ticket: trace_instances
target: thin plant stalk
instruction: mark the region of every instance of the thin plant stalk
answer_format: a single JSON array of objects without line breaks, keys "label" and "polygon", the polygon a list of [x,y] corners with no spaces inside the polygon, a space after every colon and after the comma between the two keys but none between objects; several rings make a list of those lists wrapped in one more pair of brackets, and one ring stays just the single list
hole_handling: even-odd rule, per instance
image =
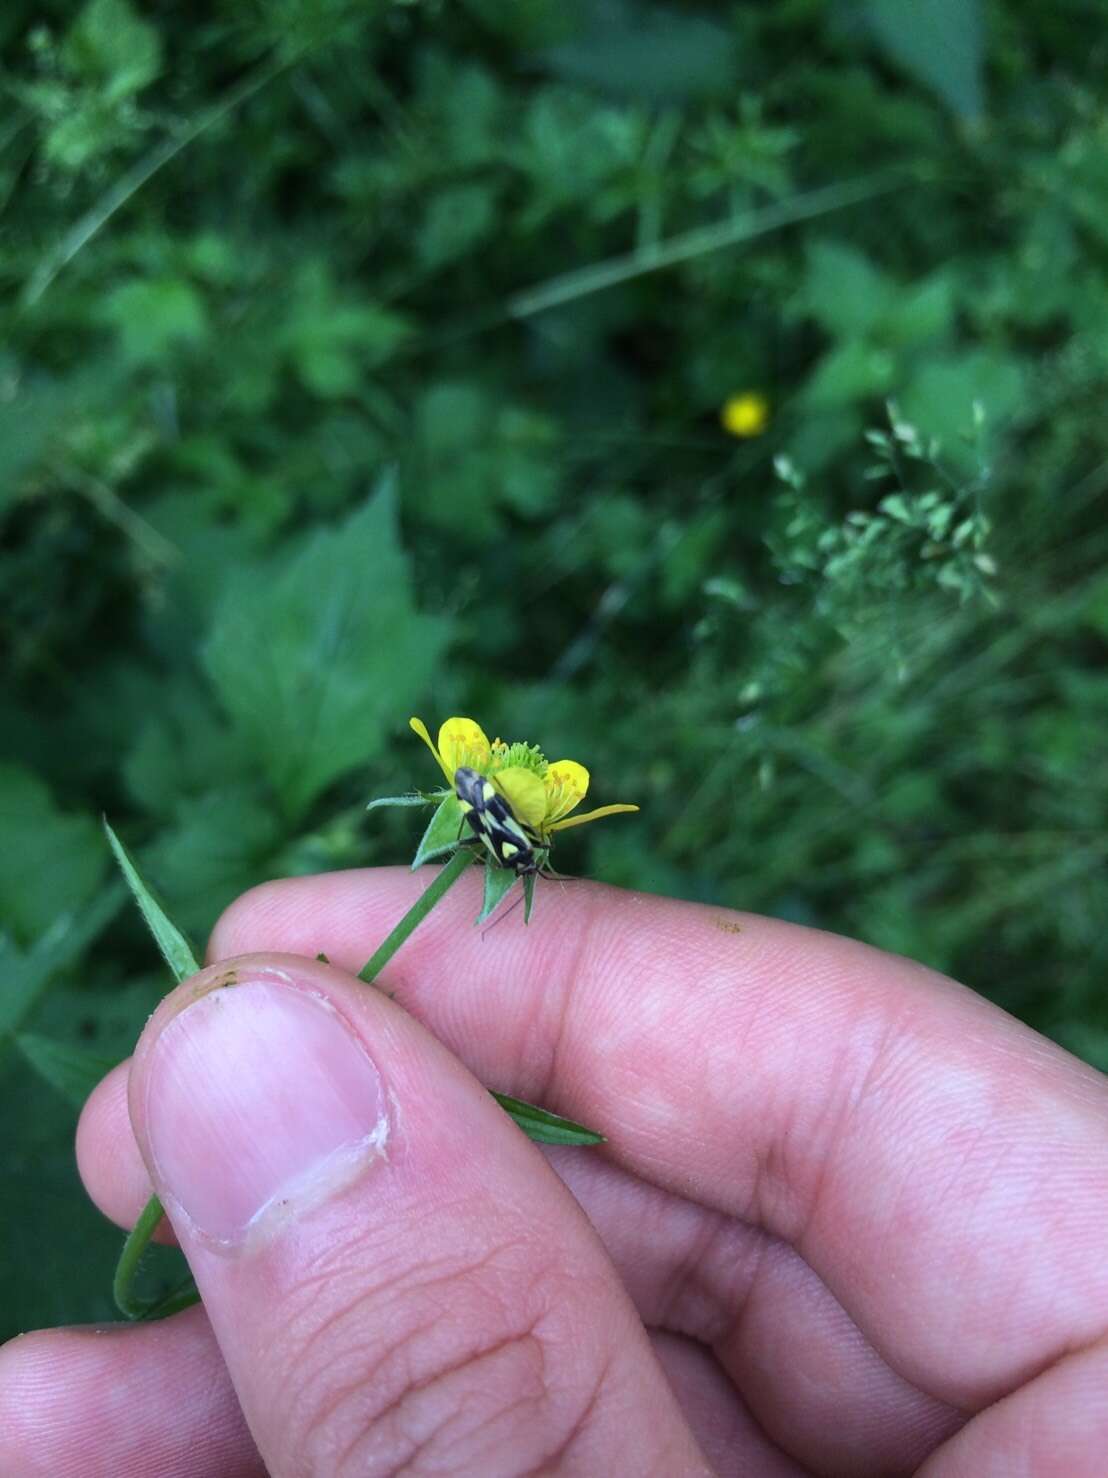
[{"label": "thin plant stalk", "polygon": [[358,974],[358,978],[365,983],[372,983],[400,947],[472,862],[472,856],[467,850],[458,850],[441,870],[435,880],[395,926]]},{"label": "thin plant stalk", "polygon": [[[132,1320],[149,1318],[179,1309],[197,1301],[200,1296],[190,1289],[182,1289],[168,1296],[155,1299],[142,1299],[135,1296],[132,1287],[140,1262],[163,1215],[163,1207],[157,1196],[152,1196],[126,1239],[118,1262],[113,1283],[113,1293],[116,1304],[122,1314]],[[360,972],[358,978],[367,984],[374,981],[388,962],[472,862],[472,854],[463,850],[454,854],[432,883],[387,936]]]}]

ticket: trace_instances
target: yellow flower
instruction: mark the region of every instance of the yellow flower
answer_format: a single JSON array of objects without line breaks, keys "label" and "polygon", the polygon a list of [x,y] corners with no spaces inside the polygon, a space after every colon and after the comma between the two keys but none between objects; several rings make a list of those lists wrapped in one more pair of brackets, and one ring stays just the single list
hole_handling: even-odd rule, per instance
[{"label": "yellow flower", "polygon": [[491,743],[475,720],[453,716],[441,725],[436,746],[422,720],[413,716],[409,722],[413,731],[427,744],[452,788],[456,769],[465,766],[487,775],[509,804],[516,817],[545,843],[552,832],[576,826],[613,814],[639,811],[637,804],[610,804],[580,815],[569,816],[584,798],[589,784],[589,771],[574,760],[561,760],[550,763],[533,745],[507,744],[498,739]]},{"label": "yellow flower", "polygon": [[763,434],[769,423],[769,403],[766,397],[754,391],[746,391],[728,397],[721,409],[720,418],[723,428],[732,435],[741,438],[751,438]]},{"label": "yellow flower", "polygon": [[432,740],[426,726],[420,718],[412,717],[409,721],[410,728],[424,740],[443,771],[449,785],[453,787],[454,771],[460,767],[468,767],[486,773],[491,763],[491,746],[483,731],[475,721],[461,717],[450,718],[440,727],[437,748]]}]

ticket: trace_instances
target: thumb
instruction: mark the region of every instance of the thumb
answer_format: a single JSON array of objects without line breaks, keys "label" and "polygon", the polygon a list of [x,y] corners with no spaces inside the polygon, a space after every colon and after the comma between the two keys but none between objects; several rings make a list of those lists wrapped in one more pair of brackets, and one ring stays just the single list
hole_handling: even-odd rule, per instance
[{"label": "thumb", "polygon": [[190,1264],[254,1438],[273,1477],[414,1472],[503,1474],[536,1471],[703,1473],[707,1470],[632,1307],[588,1222],[542,1157],[455,1058],[384,995],[321,963],[293,956],[255,955],[203,970],[162,1003],[140,1041],[130,1079],[131,1116],[149,1171]]}]

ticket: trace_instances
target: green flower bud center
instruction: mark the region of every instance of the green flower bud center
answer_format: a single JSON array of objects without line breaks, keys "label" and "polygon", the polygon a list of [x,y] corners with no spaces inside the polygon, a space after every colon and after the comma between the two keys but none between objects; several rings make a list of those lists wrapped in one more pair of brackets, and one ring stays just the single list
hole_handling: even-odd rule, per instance
[{"label": "green flower bud center", "polygon": [[511,767],[518,767],[530,770],[541,776],[545,775],[549,766],[544,754],[537,746],[519,742],[508,744],[498,738],[491,743],[491,759],[490,774]]}]

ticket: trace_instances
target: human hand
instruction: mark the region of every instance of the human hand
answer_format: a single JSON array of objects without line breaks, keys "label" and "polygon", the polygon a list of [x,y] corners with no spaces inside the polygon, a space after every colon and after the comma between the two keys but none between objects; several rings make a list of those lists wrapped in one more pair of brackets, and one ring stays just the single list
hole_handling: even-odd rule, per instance
[{"label": "human hand", "polygon": [[[0,1353],[0,1473],[17,1478],[243,1478],[247,1475],[498,1474],[796,1474],[1104,1475],[1108,1432],[1108,1081],[980,998],[919,966],[842,939],[774,921],[578,883],[540,908],[531,926],[472,930],[478,879],[464,880],[369,989],[349,977],[426,882],[386,868],[266,884],[233,904],[213,934],[211,960],[236,959],[234,987],[220,963],[174,991],[151,1020],[132,1061],[111,1073],[87,1104],[77,1139],[80,1170],[97,1204],[130,1226],[155,1186],[193,1268],[205,1305],[156,1324],[27,1335]],[[608,1134],[602,1149],[541,1151],[526,1141],[480,1084],[548,1105]]]}]

